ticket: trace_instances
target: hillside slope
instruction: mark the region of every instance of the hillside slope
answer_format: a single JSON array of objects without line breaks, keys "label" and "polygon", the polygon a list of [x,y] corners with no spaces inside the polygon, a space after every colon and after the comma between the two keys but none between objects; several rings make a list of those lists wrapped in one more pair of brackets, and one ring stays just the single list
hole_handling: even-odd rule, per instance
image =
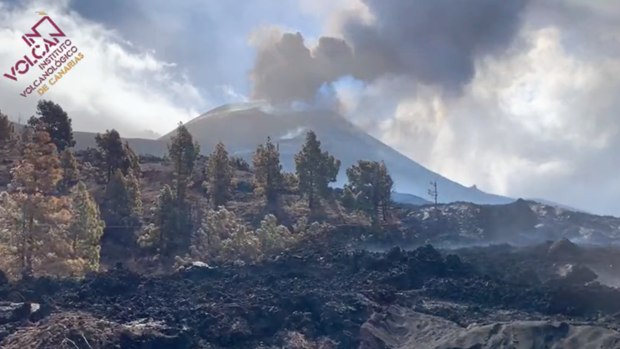
[{"label": "hillside slope", "polygon": [[[331,111],[323,110],[306,110],[306,111],[275,109],[260,103],[247,103],[243,104],[225,105],[212,110],[185,124],[204,151],[208,152],[220,141],[224,142],[232,155],[240,156],[249,160],[257,145],[264,142],[269,137],[279,144],[282,163],[285,171],[294,171],[294,155],[300,150],[305,138],[305,131],[314,130],[322,143],[322,147],[342,161],[342,167],[336,185],[340,186],[346,182],[346,174],[344,170],[359,160],[385,161],[395,182],[395,190],[402,193],[409,193],[423,198],[427,196],[428,185],[430,181],[437,180],[440,202],[464,201],[483,204],[496,204],[512,202],[513,199],[486,193],[474,188],[468,188],[431,171],[369,135],[343,117]],[[158,139],[167,142],[173,134],[172,132]]]}]

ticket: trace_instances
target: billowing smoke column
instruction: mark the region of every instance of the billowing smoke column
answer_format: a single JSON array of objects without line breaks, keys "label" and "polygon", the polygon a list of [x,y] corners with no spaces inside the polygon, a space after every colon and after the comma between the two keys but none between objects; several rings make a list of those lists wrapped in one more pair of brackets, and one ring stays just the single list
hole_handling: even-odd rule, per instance
[{"label": "billowing smoke column", "polygon": [[355,16],[342,16],[339,23],[344,40],[331,37],[321,37],[317,46],[311,50],[305,46],[301,33],[286,33],[274,39],[264,41],[259,45],[257,57],[251,75],[253,85],[252,98],[268,100],[273,103],[286,103],[294,101],[312,101],[321,87],[348,75],[368,83],[387,75],[405,76],[419,83],[436,86],[446,93],[458,93],[475,75],[475,59],[481,56],[500,53],[510,45],[521,26],[521,16],[530,0],[361,0],[374,18],[369,22]]}]

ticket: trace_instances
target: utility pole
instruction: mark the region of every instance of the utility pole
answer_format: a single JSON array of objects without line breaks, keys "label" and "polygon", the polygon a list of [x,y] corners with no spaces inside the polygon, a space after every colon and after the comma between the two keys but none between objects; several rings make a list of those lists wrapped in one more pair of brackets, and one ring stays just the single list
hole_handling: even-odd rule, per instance
[{"label": "utility pole", "polygon": [[433,199],[435,206],[438,204],[438,199],[437,182],[435,181],[431,181],[430,184],[432,188],[433,189],[428,189],[428,193],[431,198]]}]

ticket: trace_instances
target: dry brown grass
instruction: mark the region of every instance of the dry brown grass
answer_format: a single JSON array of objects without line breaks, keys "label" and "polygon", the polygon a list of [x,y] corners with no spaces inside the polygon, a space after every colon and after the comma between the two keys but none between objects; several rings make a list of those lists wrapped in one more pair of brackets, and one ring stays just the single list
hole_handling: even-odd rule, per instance
[{"label": "dry brown grass", "polygon": [[0,344],[0,348],[5,349],[87,349],[120,348],[119,344],[122,337],[139,338],[162,335],[157,330],[160,325],[156,323],[133,324],[123,325],[102,319],[96,318],[89,314],[78,312],[66,312],[54,314],[37,323],[22,328],[8,336]]},{"label": "dry brown grass", "polygon": [[115,323],[95,318],[90,315],[82,313],[62,313],[60,314],[55,314],[36,324],[22,328],[4,339],[0,345],[4,349],[50,349],[54,348],[63,349],[93,349],[104,348],[112,346],[117,338],[117,335],[123,331],[123,326]]}]

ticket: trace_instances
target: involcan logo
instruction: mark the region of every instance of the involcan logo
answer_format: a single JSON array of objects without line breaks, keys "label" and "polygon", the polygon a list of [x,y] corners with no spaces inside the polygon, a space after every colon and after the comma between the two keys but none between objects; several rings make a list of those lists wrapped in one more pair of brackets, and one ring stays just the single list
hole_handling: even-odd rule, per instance
[{"label": "involcan logo", "polygon": [[[43,17],[31,28],[31,32],[22,36],[22,39],[30,50],[10,68],[9,72],[2,75],[7,79],[17,82],[22,81],[22,76],[35,69],[36,65],[43,73],[28,86],[24,90],[20,95],[26,97],[36,90],[39,95],[42,95],[50,89],[47,84],[54,85],[76,65],[84,56],[59,27],[45,12],[36,12]],[[48,33],[47,38],[40,33],[47,27]]]}]

